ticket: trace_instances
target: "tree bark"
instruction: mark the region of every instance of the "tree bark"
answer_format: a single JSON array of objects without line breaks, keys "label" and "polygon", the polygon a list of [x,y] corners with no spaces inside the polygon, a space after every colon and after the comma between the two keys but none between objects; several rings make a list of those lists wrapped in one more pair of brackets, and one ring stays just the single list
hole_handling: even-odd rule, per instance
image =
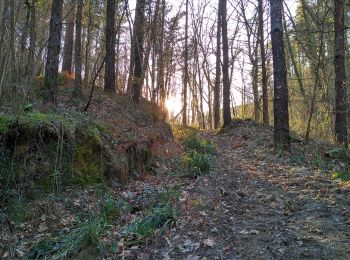
[{"label": "tree bark", "polygon": [[182,121],[182,125],[187,125],[187,94],[188,74],[188,7],[189,3],[188,0],[186,0],[186,11],[185,34],[185,41],[184,60],[184,74],[183,93],[183,110]]},{"label": "tree bark", "polygon": [[346,83],[345,60],[345,37],[344,33],[345,29],[344,18],[344,0],[334,0],[334,17],[335,39],[334,67],[335,75],[335,90],[336,94],[335,111],[335,136],[338,143],[347,146],[348,142],[347,133],[347,106]]},{"label": "tree bark", "polygon": [[259,27],[258,31],[260,48],[261,64],[261,69],[262,89],[263,95],[262,93],[263,105],[263,121],[264,125],[269,125],[269,118],[268,97],[268,92],[267,79],[266,58],[265,47],[264,26],[264,17],[263,0],[258,0],[258,11]]},{"label": "tree bark", "polygon": [[132,50],[134,53],[134,67],[132,77],[131,94],[133,102],[137,104],[140,102],[141,91],[142,87],[142,78],[143,48],[144,28],[144,24],[145,0],[137,0],[135,13],[134,28],[134,33],[133,37],[134,43],[134,50]]},{"label": "tree bark", "polygon": [[106,51],[105,68],[105,72],[104,91],[114,93],[116,89],[115,82],[115,45],[116,41],[115,28],[115,20],[116,4],[116,0],[107,0],[107,4],[106,7],[107,11],[106,22]]},{"label": "tree bark", "polygon": [[271,20],[271,33],[272,47],[273,61],[274,83],[274,142],[277,149],[289,150],[290,146],[289,127],[288,96],[287,71],[285,61],[285,57],[283,36],[282,15],[282,8],[283,0],[270,0]]},{"label": "tree bark", "polygon": [[74,39],[73,41],[74,33],[74,22],[75,14],[74,16],[75,10],[75,1],[70,0],[68,3],[68,13],[66,21],[65,40],[64,44],[63,55],[62,72],[65,72],[69,74],[72,74],[72,67],[73,49],[73,45]]},{"label": "tree bark", "polygon": [[43,98],[44,104],[51,104],[56,105],[57,83],[58,75],[59,59],[61,38],[62,24],[62,16],[63,0],[53,0],[51,8],[50,31],[49,35],[47,55],[45,70],[44,90],[43,94]]},{"label": "tree bark", "polygon": [[220,85],[221,73],[221,18],[222,20],[221,12],[222,14],[221,7],[221,0],[219,0],[218,9],[218,15],[216,41],[216,73],[215,77],[214,94],[213,108],[214,120],[214,128],[218,130],[220,123],[220,103],[221,89]]},{"label": "tree bark", "polygon": [[222,5],[221,9],[222,13],[222,31],[223,53],[223,62],[222,66],[223,78],[223,115],[224,127],[225,127],[230,125],[232,120],[231,117],[230,96],[230,89],[229,70],[228,49],[227,23],[227,0],[220,0]]},{"label": "tree bark", "polygon": [[82,71],[82,63],[81,50],[81,46],[82,36],[81,38],[82,30],[82,16],[83,4],[83,0],[77,0],[76,24],[76,26],[75,30],[76,32],[75,39],[75,95],[80,96],[82,95],[81,91],[82,77],[81,75]]},{"label": "tree bark", "polygon": [[160,34],[158,38],[158,44],[159,48],[158,55],[158,74],[157,81],[158,87],[157,87],[160,92],[160,106],[162,111],[165,111],[165,105],[166,93],[164,83],[164,36],[165,16],[165,0],[162,0],[161,9],[160,21],[159,26]]}]

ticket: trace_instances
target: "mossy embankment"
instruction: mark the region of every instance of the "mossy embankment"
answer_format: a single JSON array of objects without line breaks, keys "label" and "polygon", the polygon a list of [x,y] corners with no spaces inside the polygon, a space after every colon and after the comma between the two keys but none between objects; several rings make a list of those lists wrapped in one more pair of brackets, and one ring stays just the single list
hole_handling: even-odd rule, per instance
[{"label": "mossy embankment", "polygon": [[12,197],[19,195],[31,198],[50,192],[63,190],[68,187],[93,185],[99,183],[104,183],[112,186],[127,183],[131,178],[140,177],[150,169],[159,144],[173,137],[171,131],[165,122],[155,120],[150,103],[144,102],[139,106],[134,105],[125,97],[111,97],[100,93],[93,101],[90,111],[86,113],[78,112],[79,108],[65,104],[61,106],[54,112],[42,112],[34,107],[32,111],[22,113],[18,118],[7,114],[0,114],[0,194],[2,203]]}]

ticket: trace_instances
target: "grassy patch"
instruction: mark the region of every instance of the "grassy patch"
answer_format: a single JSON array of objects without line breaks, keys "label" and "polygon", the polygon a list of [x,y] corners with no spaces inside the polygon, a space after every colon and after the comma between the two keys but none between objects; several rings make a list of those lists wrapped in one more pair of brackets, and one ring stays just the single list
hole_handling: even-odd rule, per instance
[{"label": "grassy patch", "polygon": [[204,174],[210,172],[213,166],[213,156],[216,151],[214,143],[211,141],[201,137],[194,133],[192,129],[184,128],[185,130],[180,129],[180,131],[186,131],[188,132],[182,135],[182,141],[187,151],[181,160],[181,164],[185,166],[185,175],[196,176]]},{"label": "grassy patch", "polygon": [[192,137],[196,135],[198,130],[195,130],[197,129],[191,127],[178,125],[175,125],[172,127],[173,131],[174,137],[179,140],[182,140],[186,138]]},{"label": "grassy patch", "polygon": [[14,222],[18,224],[26,222],[29,218],[29,213],[27,205],[27,203],[20,198],[17,198],[13,200],[8,204],[10,205],[9,210],[10,219],[14,221]]},{"label": "grassy patch", "polygon": [[122,206],[120,201],[118,201],[106,193],[103,197],[103,198],[100,204],[100,214],[102,218],[109,222],[113,221],[119,218],[121,214],[121,210]]},{"label": "grassy patch", "polygon": [[91,256],[102,255],[103,249],[100,238],[106,230],[108,224],[100,218],[96,218],[82,224],[68,234],[62,236],[58,239],[46,239],[33,246],[29,251],[27,255],[27,259],[62,259],[71,258],[75,256],[87,254],[86,251]]},{"label": "grassy patch", "polygon": [[27,259],[80,259],[84,258],[91,259],[100,259],[105,247],[102,242],[102,238],[107,234],[112,224],[119,220],[122,210],[127,210],[128,205],[122,201],[117,200],[105,191],[103,191],[99,207],[99,211],[94,213],[88,220],[81,223],[77,227],[66,234],[62,234],[54,238],[48,238],[43,240],[31,248],[26,256]]},{"label": "grassy patch", "polygon": [[142,218],[134,222],[128,226],[124,232],[126,236],[134,235],[137,238],[128,241],[128,245],[143,243],[148,238],[154,235],[155,231],[159,230],[163,231],[165,228],[170,227],[173,222],[176,219],[177,211],[174,205],[179,196],[178,192],[174,191],[165,191],[160,194],[157,200],[153,206],[148,210]]},{"label": "grassy patch", "polygon": [[191,136],[186,138],[185,138],[183,142],[185,146],[188,150],[194,150],[200,153],[207,154],[214,154],[215,152],[215,148],[214,143],[206,139],[198,137],[199,136]]},{"label": "grassy patch", "polygon": [[191,150],[191,151],[185,154],[182,161],[184,164],[189,170],[191,174],[191,175],[195,175],[195,176],[207,173],[212,169],[212,162],[210,156],[203,154],[200,153],[195,150]]}]

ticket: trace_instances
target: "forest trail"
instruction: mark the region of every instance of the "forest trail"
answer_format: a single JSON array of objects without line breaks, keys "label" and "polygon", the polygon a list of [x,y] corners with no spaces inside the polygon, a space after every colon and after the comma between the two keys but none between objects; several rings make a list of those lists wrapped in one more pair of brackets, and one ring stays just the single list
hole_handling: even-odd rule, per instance
[{"label": "forest trail", "polygon": [[183,183],[180,200],[182,213],[175,227],[166,239],[162,238],[146,247],[146,254],[152,259],[298,259],[350,259],[350,188],[331,180],[329,176],[307,167],[294,165],[282,158],[271,153],[272,148],[271,131],[257,127],[253,122],[243,123],[224,134],[202,133],[207,138],[213,140],[217,146],[217,164],[214,171],[193,181]]},{"label": "forest trail", "polygon": [[211,140],[215,146],[212,170],[195,178],[187,172],[182,160],[188,152],[181,144],[182,138],[174,141],[170,138],[159,147],[158,156],[150,172],[131,180],[126,186],[114,184],[110,186],[99,184],[81,188],[69,187],[60,194],[54,193],[31,201],[28,205],[16,206],[15,211],[0,215],[0,257],[7,259],[54,259],[63,257],[83,259],[87,255],[97,259],[185,259],[189,260],[222,259],[350,259],[350,182],[333,181],[331,166],[342,162],[323,156],[333,147],[315,141],[309,144],[293,143],[291,154],[278,154],[273,150],[272,129],[258,125],[250,120],[234,120],[232,127],[221,132],[192,130],[203,140]]}]

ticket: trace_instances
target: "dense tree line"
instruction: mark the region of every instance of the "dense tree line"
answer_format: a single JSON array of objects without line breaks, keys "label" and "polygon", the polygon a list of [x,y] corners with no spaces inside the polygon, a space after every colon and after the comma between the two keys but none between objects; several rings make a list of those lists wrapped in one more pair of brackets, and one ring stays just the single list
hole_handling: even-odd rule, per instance
[{"label": "dense tree line", "polygon": [[[275,142],[278,147],[288,149],[290,141],[289,128],[303,135],[306,141],[313,137],[336,141],[346,146],[348,142],[347,123],[348,113],[347,90],[347,73],[349,69],[349,44],[347,40],[348,7],[343,0],[325,1],[297,0],[290,4],[281,0],[233,0],[203,1],[186,0],[176,5],[164,0],[136,0],[136,7],[131,7],[129,1],[115,0],[100,1],[96,0],[2,0],[0,4],[0,86],[1,104],[10,103],[14,113],[18,114],[37,91],[37,79],[43,76],[44,82],[41,90],[43,103],[54,108],[57,103],[57,90],[60,74],[74,78],[74,95],[81,98],[86,89],[91,96],[95,85],[111,95],[124,94],[137,104],[144,98],[156,103],[163,113],[166,109],[167,99],[176,98],[181,109],[170,116],[172,121],[178,121],[185,125],[195,125],[201,128],[217,128],[230,125],[233,117],[252,117],[255,121],[274,125]],[[297,5],[295,11],[291,10],[292,5]]]}]

